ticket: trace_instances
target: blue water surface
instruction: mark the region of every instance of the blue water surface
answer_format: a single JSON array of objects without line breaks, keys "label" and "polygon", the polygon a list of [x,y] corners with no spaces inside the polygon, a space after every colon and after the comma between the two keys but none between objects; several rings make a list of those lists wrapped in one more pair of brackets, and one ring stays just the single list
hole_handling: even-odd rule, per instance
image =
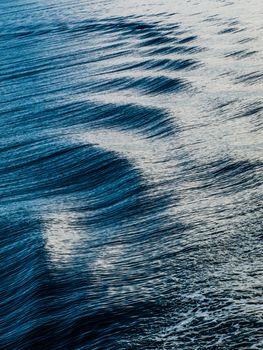
[{"label": "blue water surface", "polygon": [[98,1],[48,0],[1,0],[0,5],[0,154],[0,350],[231,350],[263,349],[263,310],[262,207],[263,153],[262,149],[263,105],[263,8],[261,0],[170,0]]}]

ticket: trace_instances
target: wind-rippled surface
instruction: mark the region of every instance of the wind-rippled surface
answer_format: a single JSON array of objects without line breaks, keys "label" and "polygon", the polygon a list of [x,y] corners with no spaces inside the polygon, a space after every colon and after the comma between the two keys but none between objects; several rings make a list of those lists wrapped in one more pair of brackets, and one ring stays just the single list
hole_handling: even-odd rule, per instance
[{"label": "wind-rippled surface", "polygon": [[263,103],[263,9],[261,1],[218,1],[214,0],[184,1],[108,1],[38,0],[13,0],[0,2],[0,46],[1,50],[0,99],[1,112],[0,207],[1,236],[0,247],[0,349],[20,350],[177,349],[194,350],[263,349],[262,181],[263,177],[262,129]]}]

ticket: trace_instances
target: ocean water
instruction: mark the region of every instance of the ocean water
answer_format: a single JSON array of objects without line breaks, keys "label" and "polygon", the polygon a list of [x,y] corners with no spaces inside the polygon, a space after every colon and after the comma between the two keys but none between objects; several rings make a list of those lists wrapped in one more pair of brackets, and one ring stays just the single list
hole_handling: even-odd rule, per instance
[{"label": "ocean water", "polygon": [[263,6],[261,0],[134,0],[90,1],[56,0],[0,0],[0,112],[0,267],[0,350],[231,350],[263,349],[263,203],[262,199],[263,161]]}]

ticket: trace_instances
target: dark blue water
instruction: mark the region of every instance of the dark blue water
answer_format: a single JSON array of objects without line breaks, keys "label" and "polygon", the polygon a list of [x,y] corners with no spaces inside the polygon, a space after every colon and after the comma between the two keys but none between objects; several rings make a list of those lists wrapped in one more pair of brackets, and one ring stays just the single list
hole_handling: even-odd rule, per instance
[{"label": "dark blue water", "polygon": [[120,350],[125,349],[148,350],[242,350],[263,348],[263,229],[262,225],[263,135],[263,7],[260,0],[245,1],[188,0],[99,1],[47,0],[1,0],[0,5],[0,136],[0,234],[0,350]]}]

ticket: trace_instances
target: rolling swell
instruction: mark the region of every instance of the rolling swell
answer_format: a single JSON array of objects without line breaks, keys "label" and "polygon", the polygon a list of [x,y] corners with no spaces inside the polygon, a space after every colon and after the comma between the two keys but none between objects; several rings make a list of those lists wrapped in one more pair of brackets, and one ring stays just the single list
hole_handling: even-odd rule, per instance
[{"label": "rolling swell", "polygon": [[62,0],[42,3],[37,1],[15,0],[14,4],[0,3],[0,44],[2,56],[0,82],[1,129],[0,150],[0,236],[0,348],[9,350],[52,349],[195,349],[262,349],[262,343],[262,134],[262,29],[258,0],[249,3],[217,1],[211,7],[211,2],[178,1],[175,7],[173,0],[162,4],[154,0],[128,4],[121,0],[111,3]]}]

